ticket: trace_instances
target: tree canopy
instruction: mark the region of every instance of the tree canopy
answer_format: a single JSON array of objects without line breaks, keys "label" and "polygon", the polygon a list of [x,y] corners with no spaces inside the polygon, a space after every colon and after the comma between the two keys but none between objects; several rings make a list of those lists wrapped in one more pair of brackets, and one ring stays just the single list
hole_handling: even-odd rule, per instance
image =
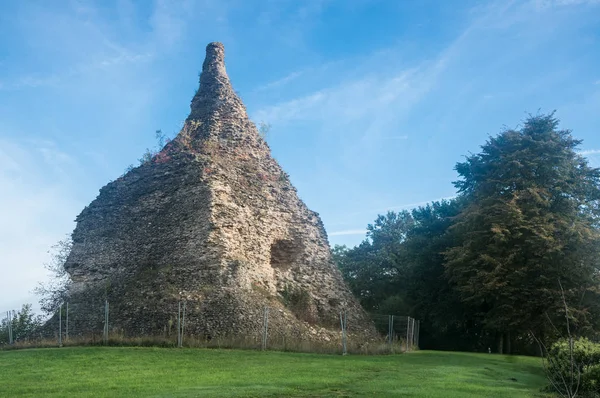
[{"label": "tree canopy", "polygon": [[435,348],[484,349],[493,345],[501,352],[514,346],[521,351],[528,349],[531,335],[550,336],[558,334],[564,314],[561,304],[561,285],[570,305],[569,313],[579,333],[590,334],[597,330],[600,300],[598,296],[600,259],[600,170],[589,166],[586,160],[576,150],[581,141],[574,139],[570,131],[558,129],[559,121],[551,114],[528,117],[520,129],[508,129],[487,140],[479,153],[470,155],[455,167],[460,179],[454,183],[458,191],[455,199],[434,203],[413,210],[379,216],[374,225],[369,225],[367,239],[354,249],[335,247],[335,257],[345,277],[368,311],[406,314],[422,320],[423,343]]}]

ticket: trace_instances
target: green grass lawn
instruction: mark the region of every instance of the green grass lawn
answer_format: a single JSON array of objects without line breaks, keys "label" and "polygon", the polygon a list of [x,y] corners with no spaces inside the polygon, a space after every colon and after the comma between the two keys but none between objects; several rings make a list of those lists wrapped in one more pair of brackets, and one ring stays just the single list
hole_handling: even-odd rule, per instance
[{"label": "green grass lawn", "polygon": [[277,397],[284,396],[317,397],[393,396],[408,397],[541,397],[540,389],[545,383],[539,358],[427,351],[385,356],[346,356],[209,349],[189,349],[76,347],[73,348],[0,351],[0,397],[30,396],[35,397],[228,397]]}]

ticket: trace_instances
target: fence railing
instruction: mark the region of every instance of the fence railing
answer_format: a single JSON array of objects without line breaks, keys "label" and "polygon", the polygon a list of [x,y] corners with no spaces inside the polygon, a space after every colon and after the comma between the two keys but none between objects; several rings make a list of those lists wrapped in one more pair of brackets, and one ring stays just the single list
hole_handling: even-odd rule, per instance
[{"label": "fence railing", "polygon": [[288,321],[282,311],[276,308],[264,307],[256,323],[262,322],[262,326],[254,332],[242,333],[231,335],[205,336],[186,326],[198,320],[198,315],[189,311],[186,301],[177,302],[176,312],[170,316],[160,333],[124,333],[122,328],[111,323],[119,314],[112,310],[108,301],[84,308],[81,304],[70,306],[65,302],[42,328],[42,331],[15,341],[14,331],[17,315],[16,311],[7,311],[0,325],[0,346],[7,344],[36,345],[36,342],[56,346],[85,344],[124,345],[156,345],[178,347],[190,346],[238,348],[293,351],[353,353],[385,353],[406,352],[418,349],[420,322],[409,316],[378,314],[369,314],[380,338],[365,341],[364,337],[355,332],[357,326],[352,324],[351,318],[346,311],[340,312],[338,326],[332,325],[320,336],[319,325],[312,325],[306,321],[308,333],[290,333],[289,328],[282,327]]}]

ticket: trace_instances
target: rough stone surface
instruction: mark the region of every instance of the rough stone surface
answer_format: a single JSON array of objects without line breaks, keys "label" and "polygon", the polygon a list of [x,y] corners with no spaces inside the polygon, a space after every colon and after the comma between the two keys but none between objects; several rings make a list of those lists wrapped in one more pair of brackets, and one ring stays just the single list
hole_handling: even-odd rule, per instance
[{"label": "rough stone surface", "polygon": [[211,42],[207,47],[199,89],[191,102],[191,112],[178,136],[150,161],[102,188],[98,197],[77,216],[77,225],[73,233],[73,249],[65,265],[73,281],[71,292],[72,322],[76,322],[80,333],[101,330],[103,301],[109,299],[111,327],[129,335],[161,334],[173,327],[179,300],[187,302],[186,332],[207,337],[261,333],[264,306],[270,307],[270,329],[311,339],[330,339],[333,333],[339,333],[339,313],[346,308],[350,330],[370,335],[374,332],[370,321],[350,292],[331,259],[326,233],[318,214],[308,209],[298,197],[286,174],[271,156],[270,149],[248,117],[244,105],[232,88],[225,69],[223,45]]}]

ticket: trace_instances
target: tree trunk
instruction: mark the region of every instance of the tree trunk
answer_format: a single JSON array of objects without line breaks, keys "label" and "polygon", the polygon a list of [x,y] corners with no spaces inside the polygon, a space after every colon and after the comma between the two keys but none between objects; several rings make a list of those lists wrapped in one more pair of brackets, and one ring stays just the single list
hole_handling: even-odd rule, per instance
[{"label": "tree trunk", "polygon": [[[536,355],[540,357],[543,357],[544,355],[543,349],[541,345],[536,340],[535,347]],[[544,335],[542,332],[538,338],[540,339],[539,341],[543,342],[544,340]]]},{"label": "tree trunk", "polygon": [[499,332],[497,332],[497,350],[498,354],[503,354],[503,348],[504,338],[504,334]]},{"label": "tree trunk", "polygon": [[512,353],[511,334],[510,331],[507,331],[504,336],[505,336],[504,345],[504,350],[505,354],[509,355],[513,354]]}]

